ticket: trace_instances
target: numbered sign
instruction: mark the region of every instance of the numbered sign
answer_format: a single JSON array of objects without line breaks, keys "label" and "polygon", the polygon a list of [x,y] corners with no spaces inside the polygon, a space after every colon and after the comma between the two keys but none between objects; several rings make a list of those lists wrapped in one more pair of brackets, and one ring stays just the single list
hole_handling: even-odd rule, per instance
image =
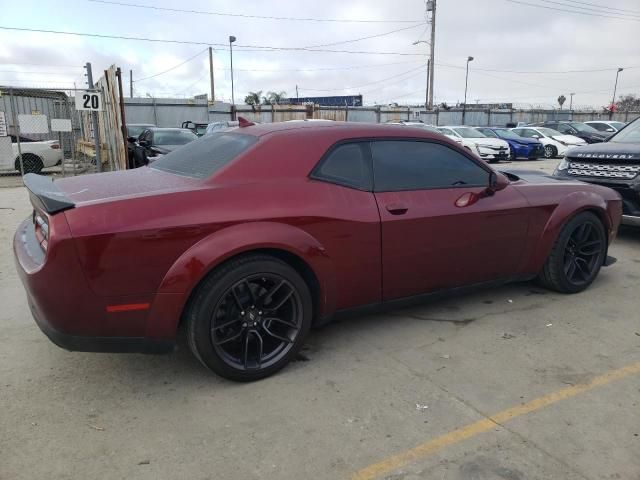
[{"label": "numbered sign", "polygon": [[102,105],[101,96],[99,92],[86,91],[76,91],[75,105],[77,110],[102,111]]}]

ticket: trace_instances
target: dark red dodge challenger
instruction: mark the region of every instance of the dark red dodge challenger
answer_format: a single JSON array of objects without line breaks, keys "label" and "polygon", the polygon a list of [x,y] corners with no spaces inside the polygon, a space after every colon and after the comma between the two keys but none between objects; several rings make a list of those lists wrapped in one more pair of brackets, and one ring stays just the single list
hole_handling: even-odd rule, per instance
[{"label": "dark red dodge challenger", "polygon": [[19,227],[13,243],[17,264],[36,323],[53,342],[71,351],[161,352],[173,349],[178,325],[184,321],[191,350],[206,367],[229,379],[252,380],[271,375],[289,362],[302,345],[311,326],[353,309],[387,306],[462,287],[538,278],[546,287],[570,294],[584,290],[611,259],[606,253],[621,220],[621,199],[612,189],[571,181],[561,181],[537,172],[499,174],[469,152],[440,135],[417,129],[380,125],[298,122],[258,125],[243,121],[237,130],[201,138],[140,169],[55,180],[31,174],[24,177],[35,211]]}]

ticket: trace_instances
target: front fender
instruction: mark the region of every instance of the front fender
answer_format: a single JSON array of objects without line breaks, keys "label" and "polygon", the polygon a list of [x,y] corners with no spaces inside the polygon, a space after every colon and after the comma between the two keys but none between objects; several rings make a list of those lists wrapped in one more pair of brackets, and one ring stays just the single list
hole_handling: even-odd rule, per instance
[{"label": "front fender", "polygon": [[167,295],[172,296],[181,295],[183,307],[192,291],[205,276],[224,261],[239,254],[260,249],[276,249],[285,251],[298,257],[310,267],[318,280],[320,288],[320,301],[319,310],[321,314],[331,310],[334,303],[334,266],[325,249],[318,240],[302,229],[291,225],[273,222],[253,222],[226,227],[204,238],[190,248],[177,259],[165,275],[158,290],[158,296]]},{"label": "front fender", "polygon": [[536,243],[536,247],[526,271],[538,274],[542,269],[546,260],[550,254],[556,240],[565,224],[576,215],[583,211],[593,211],[602,221],[607,233],[612,227],[612,221],[607,212],[607,202],[603,197],[594,192],[586,191],[576,191],[567,195],[558,205],[553,211],[549,218]]}]

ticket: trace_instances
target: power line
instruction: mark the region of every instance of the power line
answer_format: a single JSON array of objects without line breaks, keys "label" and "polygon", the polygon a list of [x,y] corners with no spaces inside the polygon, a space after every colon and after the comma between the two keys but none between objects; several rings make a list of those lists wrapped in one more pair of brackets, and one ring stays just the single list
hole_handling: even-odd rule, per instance
[{"label": "power line", "polygon": [[[479,68],[473,68],[473,71],[480,71],[498,73],[530,74],[557,74],[580,73],[587,73],[602,72],[616,70],[618,66],[614,67],[591,69],[575,70],[553,71],[528,71],[506,70],[495,69]],[[443,63],[436,63],[436,65],[441,66],[460,69],[465,69],[465,66]],[[623,67],[625,70],[639,68],[640,66],[626,66],[628,67]]]},{"label": "power line", "polygon": [[604,18],[609,18],[619,20],[631,21],[640,22],[640,19],[629,18],[619,17],[601,14],[591,13],[573,10],[564,9],[537,4],[522,1],[518,0],[504,0],[511,3],[529,6],[550,10],[559,11],[578,14],[597,17]]},{"label": "power line", "polygon": [[[138,37],[92,33],[64,31],[45,29],[38,29],[19,27],[10,27],[0,25],[0,29],[4,30],[30,32],[45,33],[63,35],[79,36],[108,39],[113,39],[175,44],[215,46],[222,47],[222,49],[229,49],[228,44],[224,43],[167,39],[155,39],[144,37]],[[238,45],[242,50],[238,51],[259,51],[263,52],[274,51],[298,51],[328,53],[363,54],[382,55],[417,56],[422,56],[416,53],[398,52],[360,51],[344,50],[322,49],[315,49],[307,47],[283,47],[252,45]]]},{"label": "power line", "polygon": [[[409,64],[423,61],[420,58],[415,60],[398,62],[382,63],[375,64],[353,65],[338,67],[303,68],[301,69],[263,69],[241,68],[234,68],[234,71],[259,72],[304,72],[327,71],[333,71],[346,70],[370,68],[376,68],[386,66]],[[219,68],[216,70],[231,70],[228,68],[224,67],[223,68]]]},{"label": "power line", "polygon": [[566,7],[578,10],[582,10],[594,12],[602,14],[603,13],[610,15],[618,16],[623,17],[635,17],[639,19],[640,15],[635,14],[621,13],[609,11],[600,7],[593,8],[593,7],[580,6],[576,6],[568,4],[563,1],[547,0],[538,0],[542,2]]},{"label": "power line", "polygon": [[85,67],[78,65],[71,65],[49,64],[30,63],[14,62],[10,62],[3,59],[1,62],[2,65],[17,65],[38,66],[51,68],[53,67],[67,69],[80,69]]},{"label": "power line", "polygon": [[622,9],[614,7],[608,6],[599,6],[602,4],[598,4],[580,1],[574,0],[564,0],[567,2],[583,5],[596,6],[600,8],[612,10],[618,10],[616,11],[635,13],[640,13],[640,10],[636,10]]},{"label": "power line", "polygon": [[135,82],[139,82],[153,78],[157,77],[164,74],[176,69],[185,64],[191,61],[199,56],[208,50],[208,48],[199,52],[180,63],[166,70],[153,75],[148,76],[143,78],[134,80]]},{"label": "power line", "polygon": [[97,3],[120,6],[155,10],[160,11],[167,11],[177,13],[185,13],[220,16],[268,20],[291,21],[321,22],[342,23],[416,23],[416,20],[385,20],[363,19],[341,19],[302,17],[290,17],[270,16],[228,13],[209,11],[194,10],[162,7],[155,6],[103,0],[87,0],[91,2]]},{"label": "power line", "polygon": [[304,48],[316,48],[332,46],[348,43],[352,43],[364,40],[381,37],[393,34],[402,31],[413,29],[420,26],[425,25],[422,23],[418,23],[418,24],[398,29],[383,33],[377,34],[372,35],[350,40],[334,42],[330,43],[310,46]]},{"label": "power line", "polygon": [[62,72],[54,72],[36,71],[32,71],[10,70],[0,70],[0,73],[9,73],[30,74],[36,74],[57,75],[66,75]]}]

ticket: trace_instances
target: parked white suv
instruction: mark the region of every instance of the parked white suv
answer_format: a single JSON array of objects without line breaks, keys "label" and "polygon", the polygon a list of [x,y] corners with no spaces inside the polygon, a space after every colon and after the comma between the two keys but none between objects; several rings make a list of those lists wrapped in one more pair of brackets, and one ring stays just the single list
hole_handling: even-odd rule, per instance
[{"label": "parked white suv", "polygon": [[[39,173],[42,169],[54,166],[61,162],[63,158],[63,153],[60,144],[57,140],[35,141],[26,137],[20,136],[20,148],[22,155],[24,173]],[[0,170],[15,170],[20,172],[19,155],[18,146],[15,135],[11,135],[8,137],[0,137]],[[8,147],[9,141],[11,144],[10,154]]]},{"label": "parked white suv", "polygon": [[488,137],[475,128],[462,126],[446,126],[438,128],[442,133],[455,140],[460,142],[462,146],[476,153],[483,159],[491,163],[509,159],[511,154],[509,145],[506,141],[501,139]]},{"label": "parked white suv", "polygon": [[529,126],[525,127],[511,129],[513,132],[522,137],[538,139],[544,146],[544,158],[554,158],[558,156],[564,156],[567,150],[571,147],[576,146],[585,145],[586,141],[578,137],[571,135],[563,134],[555,130],[545,127],[538,127]]}]

